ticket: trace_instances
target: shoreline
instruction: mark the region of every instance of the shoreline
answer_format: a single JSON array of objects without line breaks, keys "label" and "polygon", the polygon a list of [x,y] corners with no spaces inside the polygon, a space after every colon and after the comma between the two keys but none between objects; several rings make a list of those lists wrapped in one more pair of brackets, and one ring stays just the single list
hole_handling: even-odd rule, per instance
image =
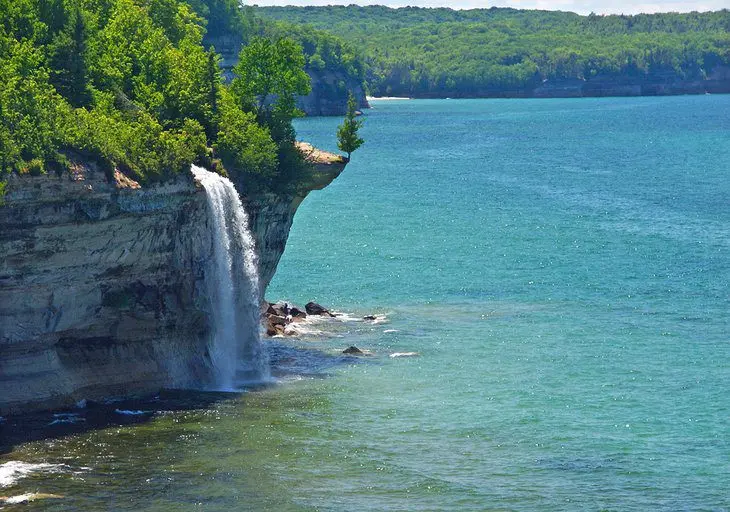
[{"label": "shoreline", "polygon": [[392,97],[386,96],[382,97],[366,96],[366,99],[368,102],[373,101],[390,101],[407,100],[411,100],[415,98],[407,97]]},{"label": "shoreline", "polygon": [[641,94],[586,94],[556,93],[530,94],[506,94],[455,96],[439,96],[435,95],[407,97],[367,97],[368,102],[395,101],[426,100],[459,100],[482,99],[575,99],[598,98],[626,98],[649,97],[703,96],[720,95],[730,94],[730,89],[717,91],[681,92],[673,93]]}]

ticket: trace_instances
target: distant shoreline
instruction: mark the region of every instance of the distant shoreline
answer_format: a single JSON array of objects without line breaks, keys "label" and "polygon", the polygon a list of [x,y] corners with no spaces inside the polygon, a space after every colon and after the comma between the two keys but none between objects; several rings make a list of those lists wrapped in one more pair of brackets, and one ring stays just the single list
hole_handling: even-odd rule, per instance
[{"label": "distant shoreline", "polygon": [[368,102],[373,101],[386,101],[405,100],[410,100],[414,98],[406,97],[380,97],[366,96],[366,99]]},{"label": "distant shoreline", "polygon": [[700,95],[730,94],[730,83],[722,87],[685,89],[668,84],[663,84],[658,87],[647,90],[642,90],[638,87],[634,88],[619,88],[611,90],[602,90],[586,92],[568,88],[538,89],[530,92],[526,91],[506,91],[502,93],[478,95],[473,94],[446,96],[437,94],[419,95],[412,97],[379,97],[367,96],[367,102],[426,99],[439,99],[443,100],[462,99],[555,99],[578,98],[623,97],[656,97]]}]

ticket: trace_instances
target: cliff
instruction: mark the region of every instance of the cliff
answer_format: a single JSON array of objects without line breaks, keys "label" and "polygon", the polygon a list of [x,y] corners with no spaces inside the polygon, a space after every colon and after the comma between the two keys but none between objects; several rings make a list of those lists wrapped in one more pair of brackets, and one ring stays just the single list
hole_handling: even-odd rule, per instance
[{"label": "cliff", "polygon": [[[299,178],[296,185],[290,192],[280,193],[261,193],[254,195],[243,195],[242,199],[249,216],[258,251],[259,263],[259,277],[264,291],[273,277],[281,257],[284,252],[289,233],[296,211],[310,192],[323,189],[341,174],[347,164],[347,160],[341,156],[318,150],[309,144],[299,142],[298,147],[306,156],[307,161],[311,164],[310,170],[306,175]],[[245,191],[245,183],[235,183],[238,191]]]},{"label": "cliff", "polygon": [[353,94],[360,109],[370,108],[362,84],[358,81],[340,71],[306,69],[307,73],[311,79],[312,90],[309,95],[298,98],[297,107],[309,116],[344,116],[347,111],[347,104],[350,90]]},{"label": "cliff", "polygon": [[[297,97],[297,107],[308,116],[344,116],[347,110],[348,94],[352,92],[358,103],[359,108],[369,108],[362,82],[340,70],[334,70],[326,68],[320,70],[308,67],[304,68],[311,80],[311,92],[306,96]],[[243,37],[232,33],[222,33],[224,34],[210,35],[206,36],[205,45],[214,47],[221,57],[220,65],[225,79],[229,81],[233,78],[232,68],[238,63],[238,55],[243,44]]]},{"label": "cliff", "polygon": [[[4,206],[0,207],[0,415],[30,410],[68,406],[79,400],[152,393],[164,387],[200,386],[209,380],[211,368],[206,348],[211,329],[210,304],[203,287],[213,246],[204,191],[187,175],[168,183],[144,189],[117,173],[111,183],[93,166],[79,164],[69,176],[11,176]],[[345,168],[345,162],[333,156],[317,160],[291,193],[278,195],[270,193],[243,198],[250,214],[260,262],[262,286],[268,285],[284,250],[295,211],[310,191],[325,186]]]},{"label": "cliff", "polygon": [[674,71],[657,71],[644,75],[600,75],[587,79],[566,79],[546,80],[527,95],[538,98],[595,97],[628,96],[664,96],[669,95],[730,93],[730,67],[717,64],[707,76],[682,76]]}]

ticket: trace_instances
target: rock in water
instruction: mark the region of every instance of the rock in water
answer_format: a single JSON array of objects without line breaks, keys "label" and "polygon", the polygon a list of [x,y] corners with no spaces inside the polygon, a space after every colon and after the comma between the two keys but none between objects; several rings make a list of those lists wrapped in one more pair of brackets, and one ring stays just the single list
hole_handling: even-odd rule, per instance
[{"label": "rock in water", "polygon": [[319,316],[325,316],[334,317],[334,315],[328,310],[322,306],[314,302],[309,302],[305,307],[306,312],[308,315]]},{"label": "rock in water", "polygon": [[287,321],[285,317],[275,315],[271,315],[267,318],[269,318],[269,322],[273,325],[286,325]]},{"label": "rock in water", "polygon": [[290,311],[290,315],[294,318],[306,318],[307,314],[306,312],[296,307],[291,307]]},{"label": "rock in water", "polygon": [[364,355],[363,351],[354,346],[351,346],[344,350],[343,349],[343,354],[354,355]]}]

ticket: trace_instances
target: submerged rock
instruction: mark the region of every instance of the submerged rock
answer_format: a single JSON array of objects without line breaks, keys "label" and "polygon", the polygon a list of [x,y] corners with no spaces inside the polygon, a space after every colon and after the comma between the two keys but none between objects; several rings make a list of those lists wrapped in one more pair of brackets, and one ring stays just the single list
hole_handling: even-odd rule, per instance
[{"label": "submerged rock", "polygon": [[377,317],[373,315],[368,315],[364,317],[363,316],[363,320],[369,321],[373,321],[377,320]]},{"label": "submerged rock", "polygon": [[343,349],[343,354],[354,355],[363,355],[366,353],[354,346],[351,346],[344,350]]}]

